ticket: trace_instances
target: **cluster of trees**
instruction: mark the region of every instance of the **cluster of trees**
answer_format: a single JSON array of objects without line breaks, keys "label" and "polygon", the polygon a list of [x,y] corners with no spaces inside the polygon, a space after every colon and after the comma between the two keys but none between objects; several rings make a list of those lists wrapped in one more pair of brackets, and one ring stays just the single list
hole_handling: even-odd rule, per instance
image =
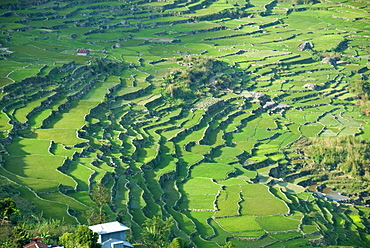
[{"label": "cluster of trees", "polygon": [[59,239],[60,243],[62,243],[63,244],[65,248],[99,248],[102,246],[101,245],[97,243],[98,239],[98,234],[94,232],[85,225],[79,225],[76,231],[72,233],[73,232],[67,232],[62,235]]},{"label": "cluster of trees", "polygon": [[[0,213],[2,217],[0,227],[0,247],[5,248],[20,248],[29,243],[31,238],[42,237],[44,242],[50,244],[57,244],[61,242],[60,238],[67,232],[75,232],[77,228],[73,225],[64,223],[63,221],[52,219],[46,219],[39,215],[26,216],[22,215],[20,210],[18,209],[15,201],[10,198],[5,198],[1,203]],[[80,246],[66,246],[66,248],[75,248]],[[86,247],[85,245],[80,247]]]},{"label": "cluster of trees", "polygon": [[13,248],[22,247],[30,241],[30,238],[40,237],[44,238],[43,242],[50,244],[55,244],[59,243],[59,238],[66,232],[75,232],[75,226],[68,224],[63,221],[43,218],[41,215],[25,216],[21,214],[17,216],[12,216],[8,219],[1,219],[2,223],[0,225],[0,247],[5,248]]},{"label": "cluster of trees", "polygon": [[19,215],[20,213],[20,211],[16,208],[16,204],[14,200],[11,198],[6,198],[2,200],[0,200],[0,218],[2,219],[2,223],[3,225],[4,221],[9,220],[11,216]]},{"label": "cluster of trees", "polygon": [[368,81],[364,80],[354,80],[350,82],[349,88],[351,92],[355,94],[359,97],[359,101],[358,104],[365,115],[368,116],[370,115],[370,84]]},{"label": "cluster of trees", "polygon": [[173,219],[171,218],[167,218],[164,220],[157,216],[155,216],[151,219],[148,219],[144,222],[143,227],[142,235],[143,244],[149,247],[165,247],[168,242],[168,237],[170,229],[170,228],[173,224]]},{"label": "cluster of trees", "polygon": [[[3,226],[8,222],[9,222],[11,217],[14,216],[20,215],[20,211],[18,210],[16,206],[16,202],[11,198],[6,198],[2,200],[0,200],[0,216],[1,220],[0,229],[0,247],[6,247],[17,246],[18,244],[22,244],[26,237],[25,234],[21,227],[13,228],[9,226]],[[2,240],[6,240],[3,243]]]},{"label": "cluster of trees", "polygon": [[340,136],[342,137],[311,138],[303,149],[305,154],[309,156],[317,167],[326,170],[338,170],[345,174],[349,175],[355,178],[368,181],[370,180],[370,141],[362,139],[363,138],[352,136]]},{"label": "cluster of trees", "polygon": [[127,68],[129,65],[125,62],[120,62],[120,63],[105,59],[99,58],[94,58],[94,59],[91,64],[91,66],[94,72],[102,72],[109,73],[112,75],[120,75],[121,72],[123,68]]},{"label": "cluster of trees", "polygon": [[[0,247],[5,248],[11,248],[22,247],[30,241],[30,238],[43,237],[43,242],[49,244],[63,244],[66,248],[87,247],[99,247],[93,245],[97,240],[97,236],[90,232],[87,226],[77,226],[63,222],[65,221],[44,218],[42,212],[37,209],[34,205],[23,198],[15,187],[6,180],[0,177]],[[87,215],[90,226],[91,225],[111,220],[104,211],[103,207],[110,203],[110,197],[109,190],[102,185],[98,183],[93,189],[90,194],[96,205],[96,210],[93,210],[94,214]]]},{"label": "cluster of trees", "polygon": [[293,146],[291,152],[301,155],[299,159],[293,161],[280,173],[287,174],[294,173],[298,175],[305,176],[305,180],[298,183],[303,186],[308,186],[314,184],[319,184],[324,187],[328,187],[335,191],[339,191],[352,199],[350,200],[360,205],[369,203],[368,198],[370,187],[370,141],[356,136],[341,136],[337,137],[303,138],[296,141]]},{"label": "cluster of trees", "polygon": [[231,86],[233,80],[230,74],[225,73],[226,70],[230,69],[226,63],[217,60],[211,57],[198,57],[186,56],[178,62],[185,67],[183,68],[170,71],[164,78],[164,88],[162,92],[164,96],[176,99],[185,99],[183,100],[192,99],[205,95],[208,93],[212,95],[217,94],[219,90],[226,89]]}]

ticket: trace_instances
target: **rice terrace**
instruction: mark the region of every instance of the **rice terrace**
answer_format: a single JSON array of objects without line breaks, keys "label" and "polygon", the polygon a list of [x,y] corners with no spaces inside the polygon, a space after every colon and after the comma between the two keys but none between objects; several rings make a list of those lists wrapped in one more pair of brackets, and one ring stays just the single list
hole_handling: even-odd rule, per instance
[{"label": "rice terrace", "polygon": [[58,219],[75,225],[88,223],[88,213],[97,208],[89,193],[98,183],[109,189],[112,201],[103,209],[112,221],[119,216],[122,223],[131,228],[132,243],[138,242],[144,221],[155,216],[173,217],[170,238],[179,237],[195,247],[222,247],[229,241],[236,247],[370,247],[370,52],[370,6],[367,0],[134,0],[111,1],[97,0],[59,1],[47,0],[0,0],[0,7],[0,107],[1,178],[11,183],[23,197],[31,202],[48,218]]}]

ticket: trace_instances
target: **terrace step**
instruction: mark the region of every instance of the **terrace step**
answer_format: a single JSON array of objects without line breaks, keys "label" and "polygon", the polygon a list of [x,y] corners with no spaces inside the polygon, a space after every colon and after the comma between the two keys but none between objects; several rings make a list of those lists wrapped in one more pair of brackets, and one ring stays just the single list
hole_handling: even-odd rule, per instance
[{"label": "terrace step", "polygon": [[[147,217],[145,215],[143,211],[143,209],[146,205],[146,203],[143,195],[144,191],[138,184],[139,183],[143,181],[142,177],[138,174],[135,174],[131,179],[129,184],[127,186],[129,190],[129,200],[127,205],[129,208],[129,212],[131,216],[132,214],[132,220],[139,226],[141,226],[144,222]],[[138,236],[140,232],[141,231],[136,230],[135,230]]]},{"label": "terrace step", "polygon": [[[13,68],[24,66],[19,57],[22,53],[41,58],[41,62],[54,67],[49,74],[57,73],[43,82],[26,81],[4,87],[3,106],[10,109],[1,121],[7,123],[4,134],[9,142],[16,143],[17,132],[28,138],[51,131],[39,128],[32,135],[30,130],[19,131],[20,123],[9,122],[24,119],[23,110],[41,100],[40,111],[25,111],[28,123],[33,127],[52,127],[66,114],[77,109],[77,101],[97,101],[80,112],[81,125],[68,135],[79,138],[67,144],[56,140],[45,151],[57,156],[67,157],[72,161],[66,171],[76,182],[78,192],[68,191],[79,202],[96,181],[101,181],[110,189],[117,192],[114,199],[118,208],[127,209],[125,220],[131,225],[135,239],[140,239],[141,225],[146,218],[156,215],[165,217],[173,215],[175,220],[174,235],[190,241],[197,247],[221,247],[230,239],[237,247],[296,246],[309,246],[308,239],[315,245],[321,245],[319,231],[333,241],[330,245],[366,247],[366,243],[358,241],[361,225],[356,219],[367,217],[353,210],[344,213],[344,208],[338,211],[330,204],[305,193],[289,194],[291,183],[271,181],[280,189],[273,195],[288,205],[291,211],[307,214],[301,224],[307,221],[307,235],[304,239],[295,232],[259,234],[249,241],[250,233],[232,233],[223,229],[211,215],[223,216],[220,200],[235,181],[252,183],[257,172],[244,170],[240,165],[250,153],[254,155],[249,161],[256,161],[250,168],[280,163],[275,172],[266,167],[257,171],[268,180],[291,168],[289,162],[300,164],[295,154],[279,154],[279,150],[284,149],[300,136],[316,136],[328,126],[328,116],[337,122],[338,135],[360,132],[361,125],[356,125],[357,109],[349,109],[344,80],[353,80],[368,75],[364,66],[338,64],[336,68],[314,61],[310,52],[297,51],[298,40],[314,40],[315,48],[319,53],[326,44],[319,39],[331,42],[331,37],[346,37],[350,48],[343,52],[361,65],[366,63],[361,46],[366,47],[366,34],[348,22],[345,30],[320,24],[309,11],[313,9],[320,14],[320,8],[325,9],[324,19],[332,14],[327,4],[296,5],[268,0],[252,0],[248,3],[200,0],[165,2],[139,0],[127,5],[117,2],[78,5],[74,2],[62,2],[57,5],[51,1],[34,6],[34,10],[16,10],[0,14],[5,24],[3,31],[8,43],[18,50],[2,64]],[[237,68],[230,68],[224,75],[237,76],[235,88],[219,90],[217,97],[223,101],[224,106],[216,106],[217,114],[197,106],[191,110],[175,101],[168,101],[160,96],[161,85],[167,69],[180,67],[176,60],[184,55],[203,55],[209,54]],[[211,165],[221,165],[227,171],[219,178],[210,174],[222,172],[210,169],[201,174],[222,188],[214,198],[213,207],[221,213],[180,210],[180,199],[192,200],[181,187],[187,179],[192,180],[198,169],[207,162]],[[95,75],[91,68],[72,63],[63,69],[55,67],[59,61],[75,60],[84,63],[101,55],[128,65],[120,75],[121,79]],[[82,44],[92,51],[93,57],[74,56],[69,44]],[[354,15],[359,13],[357,6],[348,12],[348,7],[330,3],[331,8]],[[254,100],[242,89],[264,92],[266,99]],[[238,191],[236,197],[237,215],[243,213],[242,195]],[[95,77],[102,81],[94,83],[100,93],[96,95],[94,89],[83,88]],[[304,31],[300,24],[304,18],[310,18],[312,31]],[[272,106],[281,102],[291,105],[285,110],[273,112]],[[319,85],[320,90],[309,90],[301,87],[309,82]],[[36,93],[45,90],[53,95],[43,101]],[[30,30],[22,22],[17,20],[27,13]],[[7,31],[12,26],[25,26],[15,32]],[[20,183],[24,179],[2,173]],[[42,68],[38,76],[43,77],[49,68]],[[292,214],[286,217],[297,221],[300,216]],[[303,174],[287,174],[286,180]],[[77,214],[78,222],[87,222],[84,218]],[[363,11],[367,3],[357,3]],[[269,99],[276,101],[267,109]],[[58,193],[49,195],[50,199],[57,197]],[[41,54],[33,54],[32,47]],[[320,121],[326,125],[312,125]],[[42,181],[36,180],[38,188]],[[58,136],[67,132],[63,129]],[[52,44],[55,39],[59,46]],[[345,111],[354,115],[346,116]]]},{"label": "terrace step", "polygon": [[174,180],[166,180],[162,187],[164,192],[163,199],[164,203],[165,203],[164,207],[167,212],[173,216],[175,221],[176,221],[176,226],[179,234],[180,232],[182,237],[183,236],[189,237],[190,234],[195,232],[195,223],[189,218],[178,210],[177,203],[180,198],[180,194],[178,191]]}]

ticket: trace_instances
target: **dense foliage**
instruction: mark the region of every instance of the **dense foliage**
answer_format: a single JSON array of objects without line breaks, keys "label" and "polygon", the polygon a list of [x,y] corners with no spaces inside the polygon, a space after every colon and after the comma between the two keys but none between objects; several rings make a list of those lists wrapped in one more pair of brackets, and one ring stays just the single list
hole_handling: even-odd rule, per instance
[{"label": "dense foliage", "polygon": [[227,64],[213,58],[208,57],[186,56],[177,62],[185,67],[182,69],[170,70],[164,79],[165,88],[163,94],[172,98],[191,99],[202,97],[209,95],[219,95],[220,91],[228,89],[232,84],[236,80],[231,77],[233,76],[225,72],[230,68]]},{"label": "dense foliage", "polygon": [[94,225],[102,223],[109,222],[110,218],[108,214],[103,209],[106,205],[111,203],[111,195],[109,191],[110,190],[105,187],[101,183],[97,183],[93,188],[89,195],[93,201],[95,203],[98,210],[94,209],[91,213],[87,213],[87,217],[89,224],[90,225]]},{"label": "dense foliage", "polygon": [[332,170],[336,169],[341,171],[344,173],[363,180],[370,180],[370,141],[351,136],[345,137],[320,139],[316,138],[312,139],[312,143],[305,149],[306,154],[310,156],[316,164],[327,170]]},{"label": "dense foliage", "polygon": [[149,219],[146,220],[143,225],[143,230],[141,235],[143,244],[147,246],[148,247],[159,248],[166,247],[168,244],[168,234],[169,236],[171,226],[174,224],[172,218],[167,218],[163,220],[158,216],[154,216],[153,218]]},{"label": "dense foliage", "polygon": [[60,242],[67,248],[98,248],[102,246],[97,243],[98,239],[98,234],[94,232],[85,225],[79,225],[74,233],[70,233],[68,232],[63,234],[59,239]]},{"label": "dense foliage", "polygon": [[360,205],[368,204],[368,193],[370,189],[369,174],[369,141],[365,140],[360,137],[346,136],[341,137],[335,137],[303,139],[298,140],[293,146],[293,150],[299,154],[299,163],[295,163],[295,170],[304,175],[304,179],[299,182],[302,185],[308,185],[312,184],[321,185],[320,188],[330,187],[335,190],[339,190],[343,194],[351,197],[353,201]]},{"label": "dense foliage", "polygon": [[351,82],[350,86],[350,90],[354,93],[358,95],[359,99],[358,104],[366,116],[369,116],[370,112],[370,85],[368,81],[364,80],[355,80]]},{"label": "dense foliage", "polygon": [[16,204],[14,200],[11,198],[6,198],[2,200],[0,200],[0,216],[2,220],[2,222],[10,219],[11,216],[15,216],[20,214],[20,211],[16,208]]}]

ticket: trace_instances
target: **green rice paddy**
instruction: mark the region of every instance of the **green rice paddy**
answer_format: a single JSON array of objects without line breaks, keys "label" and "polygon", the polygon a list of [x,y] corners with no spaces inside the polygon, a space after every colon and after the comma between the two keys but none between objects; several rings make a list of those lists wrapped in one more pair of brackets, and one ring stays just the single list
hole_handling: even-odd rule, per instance
[{"label": "green rice paddy", "polygon": [[[88,194],[96,182],[101,182],[112,191],[113,204],[107,209],[113,220],[118,209],[128,211],[123,220],[132,228],[133,239],[139,240],[142,222],[155,215],[172,216],[176,224],[172,229],[173,234],[186,240],[196,247],[221,247],[229,240],[237,247],[305,247],[316,245],[368,247],[370,238],[365,232],[369,210],[355,205],[345,205],[314,196],[295,183],[305,183],[306,177],[295,172],[294,165],[303,166],[295,151],[288,150],[292,143],[303,137],[369,136],[369,120],[356,105],[358,97],[347,89],[353,80],[368,81],[369,50],[367,46],[368,9],[366,1],[321,1],[308,4],[264,0],[194,1],[187,2],[134,1],[128,4],[117,1],[86,3],[61,2],[56,9],[54,0],[20,10],[9,10],[6,4],[14,1],[3,1],[0,5],[1,42],[0,61],[0,124],[1,160],[0,175],[17,184],[22,195],[36,204],[47,218],[57,218],[73,224],[86,224],[84,212],[94,207]],[[203,85],[198,85],[196,97],[191,100],[173,99],[165,94],[166,86],[164,79],[174,70],[194,71],[196,66],[182,63],[189,57],[211,57],[227,67]],[[231,84],[222,88],[212,81],[218,76],[231,79]],[[323,57],[333,57],[338,62],[335,66],[321,62]],[[297,47],[305,40],[313,47],[300,52]],[[76,55],[79,48],[90,49],[90,56]],[[193,83],[201,81],[202,71]],[[100,58],[108,59],[99,65]],[[37,18],[34,13],[45,13]]]}]

